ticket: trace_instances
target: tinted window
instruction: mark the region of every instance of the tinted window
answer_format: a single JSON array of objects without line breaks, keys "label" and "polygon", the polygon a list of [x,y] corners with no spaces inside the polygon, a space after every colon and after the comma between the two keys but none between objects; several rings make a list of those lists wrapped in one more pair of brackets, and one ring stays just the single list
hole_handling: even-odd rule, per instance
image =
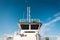
[{"label": "tinted window", "polygon": [[21,25],[21,28],[26,30],[29,29],[29,25]]},{"label": "tinted window", "polygon": [[31,25],[31,29],[38,29],[39,25]]}]

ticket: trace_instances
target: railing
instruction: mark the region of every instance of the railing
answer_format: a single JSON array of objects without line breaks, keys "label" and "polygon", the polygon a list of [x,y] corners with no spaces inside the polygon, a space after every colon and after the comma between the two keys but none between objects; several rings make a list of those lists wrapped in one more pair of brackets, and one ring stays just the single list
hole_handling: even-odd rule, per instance
[{"label": "railing", "polygon": [[20,19],[19,22],[34,22],[32,21],[40,22],[40,20],[38,19],[33,19],[27,20],[29,19]]}]

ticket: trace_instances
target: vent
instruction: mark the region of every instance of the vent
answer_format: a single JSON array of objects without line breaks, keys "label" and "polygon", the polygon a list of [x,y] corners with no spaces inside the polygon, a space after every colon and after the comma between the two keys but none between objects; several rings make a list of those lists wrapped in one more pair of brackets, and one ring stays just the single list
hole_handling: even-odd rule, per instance
[{"label": "vent", "polygon": [[25,33],[35,33],[35,31],[25,31]]}]

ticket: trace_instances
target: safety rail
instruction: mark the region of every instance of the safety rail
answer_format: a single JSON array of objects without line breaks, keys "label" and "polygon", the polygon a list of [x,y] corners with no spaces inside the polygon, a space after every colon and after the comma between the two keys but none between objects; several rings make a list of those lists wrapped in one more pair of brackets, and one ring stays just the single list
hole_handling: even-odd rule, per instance
[{"label": "safety rail", "polygon": [[25,19],[20,19],[19,22],[31,22],[35,21],[36,22],[40,22],[40,20],[38,19],[29,19],[31,20]]}]

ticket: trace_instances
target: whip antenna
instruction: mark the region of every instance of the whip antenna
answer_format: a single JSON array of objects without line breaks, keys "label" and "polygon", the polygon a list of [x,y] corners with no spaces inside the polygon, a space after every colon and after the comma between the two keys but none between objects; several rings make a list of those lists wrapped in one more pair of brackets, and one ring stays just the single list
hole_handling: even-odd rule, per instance
[{"label": "whip antenna", "polygon": [[30,23],[30,7],[27,6],[27,19]]},{"label": "whip antenna", "polygon": [[30,13],[30,5],[28,0],[27,2],[27,19],[30,23],[30,16],[31,18]]}]

